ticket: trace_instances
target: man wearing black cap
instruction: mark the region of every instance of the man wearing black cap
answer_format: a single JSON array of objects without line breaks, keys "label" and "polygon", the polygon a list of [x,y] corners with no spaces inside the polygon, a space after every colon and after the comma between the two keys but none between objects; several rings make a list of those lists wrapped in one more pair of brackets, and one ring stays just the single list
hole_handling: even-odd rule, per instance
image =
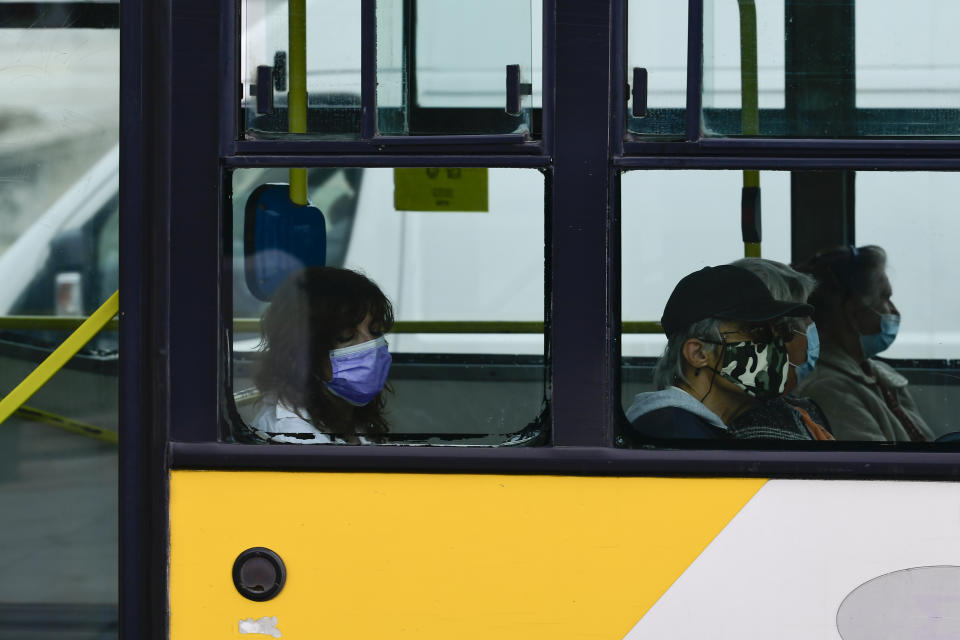
[{"label": "man wearing black cap", "polygon": [[667,303],[660,322],[669,341],[655,371],[656,392],[638,394],[626,414],[637,435],[656,438],[730,438],[729,422],[763,400],[776,397],[784,391],[789,363],[785,343],[791,336],[790,328],[780,319],[812,315],[813,309],[807,304],[775,300],[758,277],[745,269],[730,265],[703,268],[678,282]]}]

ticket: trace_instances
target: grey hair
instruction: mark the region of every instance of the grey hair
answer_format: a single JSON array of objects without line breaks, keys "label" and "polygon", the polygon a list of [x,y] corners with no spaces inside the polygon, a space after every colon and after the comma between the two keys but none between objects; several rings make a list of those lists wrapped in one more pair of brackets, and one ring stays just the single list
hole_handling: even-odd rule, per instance
[{"label": "grey hair", "polygon": [[816,279],[808,274],[799,272],[787,265],[776,261],[759,258],[743,258],[729,264],[743,268],[753,273],[759,277],[770,292],[774,299],[798,303],[806,303],[816,287]]},{"label": "grey hair", "polygon": [[[654,372],[654,382],[656,389],[662,390],[680,381],[690,384],[684,373],[684,368],[686,361],[683,351],[683,346],[688,340],[693,338],[713,340],[719,342],[721,337],[719,328],[721,321],[717,319],[709,318],[694,323],[681,332],[668,339],[668,343],[656,365]],[[719,345],[705,343],[703,348],[707,351],[715,351]]]},{"label": "grey hair", "polygon": [[[874,302],[879,297],[881,285],[887,266],[887,255],[884,249],[875,245],[869,245],[858,248],[858,258],[857,258],[861,273],[859,280],[860,286],[858,292],[865,303]],[[858,278],[854,278],[854,283],[858,282]]]},{"label": "grey hair", "polygon": [[819,253],[799,268],[816,277],[818,285],[810,300],[811,304],[818,308],[818,316],[825,309],[837,309],[847,296],[854,297],[868,303],[874,301],[878,295],[887,264],[887,254],[881,247],[873,245],[856,248],[849,246],[839,247]]}]

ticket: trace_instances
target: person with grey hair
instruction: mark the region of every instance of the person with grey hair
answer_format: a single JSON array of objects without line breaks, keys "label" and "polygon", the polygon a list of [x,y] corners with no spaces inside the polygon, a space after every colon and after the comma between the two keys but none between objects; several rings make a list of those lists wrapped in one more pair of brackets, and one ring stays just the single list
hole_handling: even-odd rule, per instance
[{"label": "person with grey hair", "polygon": [[[774,298],[796,302],[807,302],[816,287],[816,280],[808,274],[797,271],[784,263],[762,258],[742,258],[730,264],[747,269],[759,277]],[[787,344],[791,367],[789,371],[785,393],[790,394],[797,386],[813,369],[819,356],[819,337],[816,326],[811,317],[794,318],[789,321],[795,335]]]},{"label": "person with grey hair", "polygon": [[799,392],[814,399],[828,417],[836,439],[908,442],[923,442],[933,440],[934,434],[921,415],[907,387],[907,380],[891,367],[873,358],[892,344],[899,328],[900,313],[891,300],[892,288],[886,273],[887,253],[879,246],[839,247],[821,253],[799,268],[817,278],[817,287],[810,299],[816,306],[815,318],[821,340],[821,353],[816,369],[800,384]]},{"label": "person with grey hair", "polygon": [[775,299],[757,276],[745,269],[730,265],[703,268],[683,278],[675,287],[665,307],[661,323],[669,341],[654,373],[658,391],[638,394],[626,414],[631,425],[630,438],[694,439],[733,438],[728,424],[764,399],[776,397],[783,392],[789,366],[785,342],[789,330],[781,319],[812,315],[810,305]]},{"label": "person with grey hair", "polygon": [[[786,384],[781,395],[762,402],[736,418],[729,425],[734,436],[739,439],[814,440],[829,441],[834,440],[822,411],[812,400],[791,395],[799,380],[812,371],[819,353],[816,325],[808,315],[787,320],[792,335],[785,341],[790,363]],[[762,258],[745,258],[730,263],[756,274],[775,298],[805,304],[817,283],[812,276],[796,271],[786,264]]]}]

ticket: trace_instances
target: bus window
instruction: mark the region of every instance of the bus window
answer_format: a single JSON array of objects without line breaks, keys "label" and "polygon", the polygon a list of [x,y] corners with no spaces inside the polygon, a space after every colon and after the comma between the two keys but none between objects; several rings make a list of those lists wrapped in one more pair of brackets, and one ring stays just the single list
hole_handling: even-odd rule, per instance
[{"label": "bus window", "polygon": [[[0,4],[0,80],[5,94],[0,101],[0,295],[0,397],[5,397],[69,335],[71,329],[116,291],[118,266],[117,187],[117,143],[119,131],[120,32],[118,3],[56,3],[20,2]],[[0,637],[59,635],[78,637],[116,636],[118,623],[118,371],[117,332],[101,332],[0,425],[0,509],[5,515],[0,542],[7,553],[1,570],[18,579],[0,584]]]},{"label": "bus window", "polygon": [[627,55],[627,81],[631,89],[627,97],[627,127],[629,132],[648,138],[653,137],[683,138],[686,132],[687,34],[687,3],[670,0],[633,0],[628,2]]},{"label": "bus window", "polygon": [[[408,51],[407,60],[413,75],[408,80],[411,95],[407,103],[406,122],[391,122],[386,108],[380,110],[380,131],[385,134],[468,134],[531,133],[531,109],[535,58],[532,49],[534,23],[539,36],[539,22],[532,22],[532,13],[539,10],[540,2],[508,0],[451,3],[444,0],[419,0],[408,4],[415,12],[415,61],[411,64]],[[515,104],[508,106],[511,101],[506,92],[508,66],[519,68],[512,89],[517,91]],[[400,36],[403,21],[393,20],[389,37],[396,39]],[[394,0],[389,5],[402,4]]]},{"label": "bus window", "polygon": [[900,359],[953,360],[960,358],[960,336],[956,321],[960,314],[960,299],[955,294],[951,284],[960,280],[960,268],[956,259],[956,239],[960,234],[960,225],[955,214],[955,204],[960,196],[960,180],[955,173],[922,172],[858,172],[856,177],[857,245],[879,245],[887,251],[889,261],[887,271],[894,293],[893,298],[903,317],[903,325],[895,343],[884,353],[884,357]]},{"label": "bus window", "polygon": [[[743,255],[740,222],[742,173],[738,171],[633,171],[622,174],[622,316],[624,323],[643,321],[659,321],[665,304],[676,283],[684,276],[701,267],[729,262]],[[785,172],[762,172],[763,256],[789,263],[790,249],[790,193],[789,174]],[[623,338],[623,356],[653,358],[659,356],[666,342],[662,333],[630,333]]]},{"label": "bus window", "polygon": [[[331,0],[294,1],[293,6],[304,10],[294,16],[294,28],[299,25],[302,36],[291,44],[291,8],[286,0],[246,0],[243,4],[241,48],[246,127],[249,134],[259,137],[291,132],[309,133],[342,138],[359,138],[361,98],[361,5],[357,2],[344,3]],[[288,118],[290,90],[296,91],[299,82],[303,92],[303,103],[295,103],[293,107],[305,121],[299,125]]]},{"label": "bus window", "polygon": [[[532,107],[539,98],[541,0],[494,0],[452,3],[441,0],[379,0],[376,4],[376,42],[365,42],[363,9],[360,2],[333,2],[329,0],[246,0],[243,5],[243,101],[248,138],[260,138],[297,133],[328,139],[353,139],[374,136],[465,134],[530,134],[533,128]],[[361,51],[376,48],[375,76],[376,121],[363,126],[361,106],[364,100]],[[305,77],[305,98],[297,88]],[[305,40],[296,35],[299,25]]]},{"label": "bus window", "polygon": [[[755,19],[744,8],[755,3],[706,1],[704,9],[703,133],[714,136],[748,136],[826,138],[957,136],[960,132],[960,114],[957,110],[960,82],[954,72],[960,58],[950,27],[960,16],[960,5],[946,0],[924,0],[911,4],[909,12],[892,3],[837,2],[821,3],[756,0]],[[759,113],[741,115],[741,104],[759,103]],[[752,71],[741,62],[756,57],[756,70]]]},{"label": "bus window", "polygon": [[[386,337],[392,357],[383,413],[388,425],[385,443],[493,445],[533,441],[525,427],[538,422],[544,400],[544,244],[543,177],[534,170],[437,168],[393,169],[361,168],[308,168],[308,199],[325,217],[327,266],[361,272],[375,284],[392,304],[395,324]],[[270,345],[262,341],[260,318],[272,303],[258,300],[249,289],[245,260],[244,216],[249,197],[265,182],[285,182],[284,169],[240,169],[233,171],[233,303],[234,331],[231,390],[237,404],[232,427],[235,438],[248,441],[266,402],[263,389],[257,387],[257,372]],[[459,191],[457,184],[474,181]]]},{"label": "bus window", "polygon": [[[819,377],[830,368],[838,369],[838,352],[859,368],[862,358],[847,353],[856,347],[837,348],[839,337],[830,338],[830,286],[835,287],[859,327],[867,327],[870,315],[899,315],[895,339],[873,354],[876,401],[885,405],[883,367],[892,367],[891,384],[906,391],[901,404],[919,417],[907,417],[918,424],[923,437],[909,437],[908,431],[874,432],[850,423],[858,418],[834,408],[830,397],[822,397],[814,374],[790,393],[815,399],[838,440],[932,440],[960,430],[960,424],[953,415],[960,403],[956,364],[960,346],[955,323],[957,302],[950,284],[960,276],[952,265],[953,240],[960,232],[952,209],[960,184],[953,173],[895,172],[858,172],[844,177],[856,185],[855,197],[848,201],[849,231],[855,230],[857,240],[839,248],[841,261],[827,271],[814,268],[813,254],[825,255],[840,243],[827,226],[820,226],[809,207],[812,200],[798,191],[804,183],[787,172],[761,171],[762,257],[811,271],[821,294],[820,344]],[[622,316],[624,324],[622,394],[624,409],[628,413],[638,393],[654,390],[654,366],[666,347],[666,338],[656,325],[674,288],[683,277],[704,267],[729,263],[744,256],[740,220],[742,173],[737,171],[635,171],[622,174]],[[854,283],[847,269],[862,269],[872,244],[882,248],[886,262],[868,273],[877,281],[889,282],[891,308],[881,295],[865,294],[863,285]],[[822,171],[816,176],[824,183],[847,172]],[[820,243],[802,255],[812,238]],[[817,304],[816,293],[808,301]]]}]

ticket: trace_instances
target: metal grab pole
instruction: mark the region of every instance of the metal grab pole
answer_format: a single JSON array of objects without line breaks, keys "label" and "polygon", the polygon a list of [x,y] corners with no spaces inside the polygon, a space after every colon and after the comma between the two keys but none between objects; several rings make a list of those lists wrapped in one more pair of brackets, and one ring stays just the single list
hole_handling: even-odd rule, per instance
[{"label": "metal grab pole", "polygon": [[[741,116],[743,136],[757,136],[759,131],[758,76],[757,24],[755,0],[738,0],[740,23],[741,91]],[[744,170],[741,206],[741,224],[745,257],[761,257],[761,215],[759,170]]]},{"label": "metal grab pole", "polygon": [[119,312],[119,292],[116,292],[105,302],[19,384],[0,401],[0,423],[2,423],[22,405],[57,372],[95,335]]},{"label": "metal grab pole", "polygon": [[[306,0],[289,0],[288,10],[289,70],[288,117],[289,133],[307,133],[306,48]],[[290,200],[297,205],[307,205],[307,171],[302,168],[290,168]]]}]

